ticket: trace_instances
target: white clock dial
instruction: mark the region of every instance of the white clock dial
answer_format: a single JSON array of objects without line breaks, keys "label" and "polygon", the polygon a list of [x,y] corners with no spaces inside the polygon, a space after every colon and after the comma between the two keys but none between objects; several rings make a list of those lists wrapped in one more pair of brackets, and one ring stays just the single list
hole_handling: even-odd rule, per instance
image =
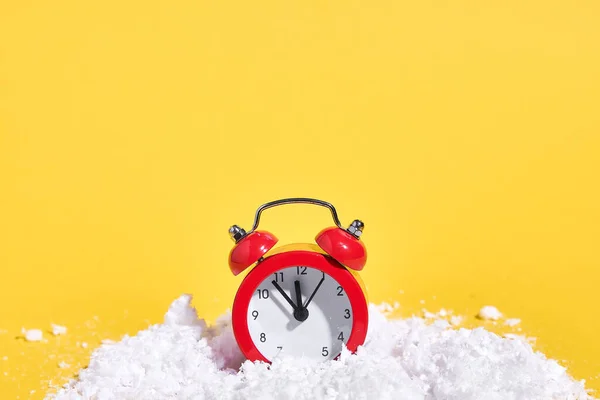
[{"label": "white clock dial", "polygon": [[[337,357],[348,340],[351,332],[353,321],[353,313],[347,294],[335,279],[319,270],[305,266],[295,266],[280,270],[269,276],[258,286],[250,300],[247,317],[249,332],[256,347],[266,359],[272,360],[280,354],[304,357],[320,360],[327,360]],[[296,291],[298,285],[301,292],[301,307],[297,307],[298,301]]]}]

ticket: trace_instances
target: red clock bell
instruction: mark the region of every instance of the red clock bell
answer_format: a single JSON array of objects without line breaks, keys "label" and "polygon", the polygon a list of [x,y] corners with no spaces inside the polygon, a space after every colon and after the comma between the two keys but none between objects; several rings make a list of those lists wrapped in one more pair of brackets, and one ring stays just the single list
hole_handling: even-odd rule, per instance
[{"label": "red clock bell", "polygon": [[[232,323],[234,335],[242,352],[249,360],[268,362],[281,355],[307,357],[319,360],[328,360],[338,357],[344,346],[353,353],[365,341],[368,325],[368,304],[364,285],[357,272],[364,268],[367,257],[366,248],[360,239],[365,225],[359,220],[354,220],[347,229],[342,226],[333,205],[324,201],[308,198],[287,198],[264,204],[257,209],[252,229],[248,232],[234,224],[228,232],[236,244],[230,253],[229,266],[233,274],[237,275],[252,267],[241,283],[234,300],[232,310]],[[257,230],[262,212],[271,207],[296,203],[312,204],[328,208],[331,212],[335,225],[321,230],[315,238],[316,244],[294,244],[275,249],[278,239],[267,231]]]}]

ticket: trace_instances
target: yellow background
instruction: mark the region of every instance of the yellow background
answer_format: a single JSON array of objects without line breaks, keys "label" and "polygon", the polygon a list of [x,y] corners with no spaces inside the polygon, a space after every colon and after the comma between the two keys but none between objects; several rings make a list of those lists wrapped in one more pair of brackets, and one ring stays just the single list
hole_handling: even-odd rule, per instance
[{"label": "yellow background", "polygon": [[[226,262],[232,244],[226,230],[234,223],[250,228],[256,207],[265,202],[287,196],[310,196],[330,201],[337,207],[344,225],[356,217],[365,220],[369,263],[363,274],[372,302],[400,300],[402,315],[445,307],[472,317],[483,304],[494,304],[509,317],[523,318],[523,333],[538,337],[538,347],[599,390],[599,384],[600,224],[600,3],[595,1],[413,2],[304,1],[300,2],[102,1],[2,1],[0,16],[0,330],[0,386],[4,398],[42,397],[49,379],[61,383],[82,364],[101,338],[117,338],[160,321],[171,300],[184,292],[191,292],[201,315],[211,319],[228,309],[240,279],[229,274]],[[282,242],[311,241],[318,230],[332,223],[326,210],[305,205],[266,211],[260,227],[276,232]],[[26,343],[18,337],[21,327],[48,329],[52,322],[69,326],[68,336],[55,338],[46,333],[47,343]],[[58,370],[58,360],[68,360],[72,368]],[[77,341],[88,341],[88,349],[77,347]]]}]

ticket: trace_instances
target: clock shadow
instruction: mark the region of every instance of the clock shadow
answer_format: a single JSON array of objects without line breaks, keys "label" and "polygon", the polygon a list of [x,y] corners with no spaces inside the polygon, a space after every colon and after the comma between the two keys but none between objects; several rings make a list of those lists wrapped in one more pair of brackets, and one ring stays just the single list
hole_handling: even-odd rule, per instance
[{"label": "clock shadow", "polygon": [[288,316],[289,320],[286,326],[286,327],[288,331],[292,331],[300,325],[302,323],[295,319],[293,315],[293,311],[289,309],[289,305],[286,307],[277,296],[273,296],[272,298],[277,307],[286,315]]},{"label": "clock shadow", "polygon": [[[310,320],[311,316],[310,314],[312,309],[313,314],[317,312],[317,309],[325,310],[330,305],[330,301],[326,298],[316,295],[309,307],[309,315],[307,320]],[[284,304],[277,299],[277,305],[288,315],[289,319],[288,323],[286,325],[286,329],[291,332],[303,324],[303,321],[297,321],[293,315],[293,312],[286,309]],[[338,324],[335,322],[341,322],[328,317],[326,320],[331,332],[337,332],[341,329],[350,330],[352,324]],[[332,346],[337,345],[335,341],[331,343]],[[341,342],[346,342],[347,338]],[[303,299],[304,303],[307,299]]]},{"label": "clock shadow", "polygon": [[286,327],[288,331],[292,331],[298,327],[301,323],[302,322],[298,321],[292,316],[292,317],[286,326]]}]

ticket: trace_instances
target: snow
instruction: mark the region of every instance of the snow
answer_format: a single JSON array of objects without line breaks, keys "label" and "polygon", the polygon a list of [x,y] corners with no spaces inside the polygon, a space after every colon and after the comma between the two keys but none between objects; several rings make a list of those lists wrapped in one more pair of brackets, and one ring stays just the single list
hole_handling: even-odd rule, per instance
[{"label": "snow", "polygon": [[43,337],[43,332],[39,329],[33,329],[25,330],[23,327],[22,332],[26,341],[31,342],[35,342],[42,341]]},{"label": "snow", "polygon": [[230,314],[226,313],[211,327],[197,317],[189,295],[183,295],[172,303],[163,323],[154,325],[134,336],[126,336],[114,344],[102,345],[93,352],[88,368],[80,370],[78,379],[69,383],[55,395],[47,395],[47,399],[65,400],[84,399],[106,400],[117,399],[217,399],[221,400],[264,399],[308,399],[445,400],[590,399],[582,382],[573,380],[557,362],[534,350],[527,341],[504,338],[483,328],[453,330],[446,320],[428,321],[422,318],[388,319],[378,306],[370,305],[370,324],[366,343],[353,355],[345,351],[337,361],[317,362],[305,359],[277,358],[271,365],[244,360],[231,331]]},{"label": "snow", "polygon": [[54,336],[62,335],[66,334],[67,330],[67,328],[63,326],[55,324],[51,324],[52,332]]},{"label": "snow", "polygon": [[515,326],[519,324],[520,324],[521,320],[517,318],[510,318],[505,320],[504,324],[508,326]]},{"label": "snow", "polygon": [[485,320],[497,320],[502,317],[502,314],[496,307],[492,306],[486,306],[482,307],[478,314],[478,317]]}]

